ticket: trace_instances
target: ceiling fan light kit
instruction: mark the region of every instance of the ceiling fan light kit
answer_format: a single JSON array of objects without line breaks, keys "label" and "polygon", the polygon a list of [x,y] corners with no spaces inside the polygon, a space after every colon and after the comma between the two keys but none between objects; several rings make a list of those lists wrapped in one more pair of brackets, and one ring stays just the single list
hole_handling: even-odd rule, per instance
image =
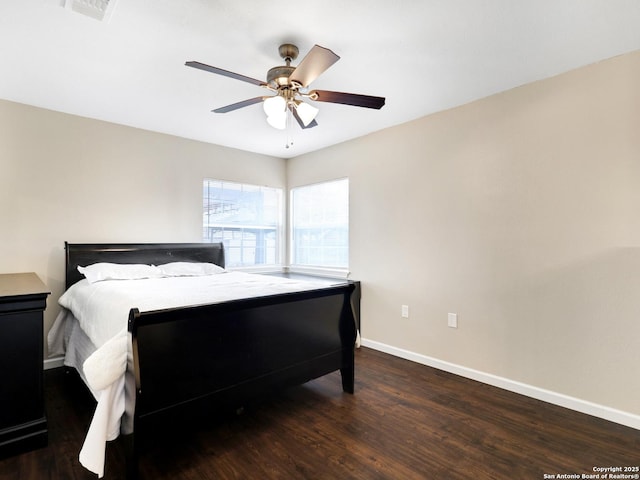
[{"label": "ceiling fan light kit", "polygon": [[285,111],[282,115],[272,115],[267,117],[267,123],[274,128],[281,130],[285,130],[287,126],[287,116]]},{"label": "ceiling fan light kit", "polygon": [[297,113],[300,117],[304,126],[307,127],[315,118],[320,110],[307,103],[301,102],[303,101],[296,100],[294,104],[296,109]]},{"label": "ceiling fan light kit", "polygon": [[263,102],[263,108],[267,116],[267,120],[268,124],[277,129],[286,129],[287,103],[283,97],[279,95],[265,98]]},{"label": "ceiling fan light kit", "polygon": [[320,110],[302,99],[378,109],[385,105],[385,98],[366,95],[318,90],[308,91],[308,85],[341,58],[327,48],[315,45],[296,67],[290,65],[299,55],[298,47],[292,44],[284,44],[279,47],[279,53],[286,65],[273,67],[267,71],[266,82],[198,62],[189,60],[184,65],[254,84],[274,92],[275,95],[249,99],[215,109],[214,113],[227,113],[262,101],[268,124],[277,129],[286,129],[289,112],[301,127],[305,129],[317,126],[316,117]]}]

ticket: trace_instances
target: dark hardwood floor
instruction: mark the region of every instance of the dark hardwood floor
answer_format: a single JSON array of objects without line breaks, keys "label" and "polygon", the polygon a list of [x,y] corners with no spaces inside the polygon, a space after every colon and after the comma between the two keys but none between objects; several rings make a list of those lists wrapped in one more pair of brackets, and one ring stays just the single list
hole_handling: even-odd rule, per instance
[{"label": "dark hardwood floor", "polygon": [[[500,479],[544,479],[545,475],[570,474],[594,474],[593,467],[640,466],[640,431],[561,408],[368,349],[364,348],[356,353],[356,394],[342,393],[340,375],[334,374],[286,391],[245,408],[241,414],[213,412],[194,427],[157,428],[146,440],[140,465],[141,478],[152,480],[275,479]],[[47,479],[96,479],[78,464],[77,458],[93,409],[93,400],[76,377],[57,369],[44,372],[49,431],[49,447],[0,460],[0,479],[40,480]],[[124,448],[120,438],[108,446],[106,479],[118,479],[124,476]]]}]

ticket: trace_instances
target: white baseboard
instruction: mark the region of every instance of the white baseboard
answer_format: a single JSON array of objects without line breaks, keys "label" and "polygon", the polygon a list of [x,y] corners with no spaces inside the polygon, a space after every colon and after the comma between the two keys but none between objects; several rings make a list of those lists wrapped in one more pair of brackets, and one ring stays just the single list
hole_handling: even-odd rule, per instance
[{"label": "white baseboard", "polygon": [[44,360],[43,365],[44,370],[46,370],[61,367],[63,366],[64,357],[60,356],[61,357],[57,357],[49,359]]},{"label": "white baseboard", "polygon": [[487,373],[465,367],[374,341],[363,338],[361,345],[421,364],[451,373],[533,398],[623,425],[640,430],[640,416],[558,393]]}]

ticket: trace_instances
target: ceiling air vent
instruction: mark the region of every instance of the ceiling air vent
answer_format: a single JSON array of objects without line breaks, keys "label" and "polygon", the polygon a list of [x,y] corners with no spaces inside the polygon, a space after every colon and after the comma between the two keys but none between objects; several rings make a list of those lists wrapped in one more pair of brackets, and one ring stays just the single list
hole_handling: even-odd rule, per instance
[{"label": "ceiling air vent", "polygon": [[72,10],[76,12],[96,19],[100,21],[104,21],[108,22],[118,0],[66,0],[64,5],[67,10]]}]

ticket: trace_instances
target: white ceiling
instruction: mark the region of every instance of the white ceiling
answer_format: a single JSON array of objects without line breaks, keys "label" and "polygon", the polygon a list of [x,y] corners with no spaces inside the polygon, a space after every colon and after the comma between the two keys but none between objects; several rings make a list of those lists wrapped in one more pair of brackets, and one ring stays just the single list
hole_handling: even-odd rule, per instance
[{"label": "white ceiling", "polygon": [[[17,102],[283,158],[289,158],[627,52],[640,49],[640,0],[332,0],[288,2],[277,0],[118,0],[108,22],[102,22],[64,8],[65,0],[0,0],[0,98]],[[211,113],[211,109],[265,94],[258,86],[184,66],[185,61],[194,60],[262,80],[269,68],[283,63],[277,52],[281,43],[295,43],[301,51],[297,63],[315,43],[331,49],[342,58],[310,86],[314,88],[387,97],[386,106],[378,110],[317,102],[319,126],[302,131],[295,124],[289,133],[295,145],[286,150],[287,133],[269,127],[259,103],[227,114]]]}]

